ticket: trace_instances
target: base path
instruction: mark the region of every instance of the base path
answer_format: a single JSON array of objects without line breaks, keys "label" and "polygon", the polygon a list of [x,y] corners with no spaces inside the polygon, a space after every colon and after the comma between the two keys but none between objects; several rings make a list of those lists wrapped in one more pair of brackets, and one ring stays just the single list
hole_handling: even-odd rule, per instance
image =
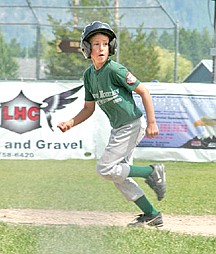
[{"label": "base path", "polygon": [[[40,209],[0,209],[0,222],[3,222],[19,224],[47,225],[73,225],[88,226],[92,225],[113,226],[117,226],[126,227],[129,222],[133,221],[135,215],[131,213],[112,212],[78,211],[50,210]],[[216,237],[216,216],[214,215],[197,216],[185,215],[168,215],[164,214],[163,217],[164,222],[164,226],[159,230],[167,230],[172,232],[189,234],[194,235],[212,236]]]}]

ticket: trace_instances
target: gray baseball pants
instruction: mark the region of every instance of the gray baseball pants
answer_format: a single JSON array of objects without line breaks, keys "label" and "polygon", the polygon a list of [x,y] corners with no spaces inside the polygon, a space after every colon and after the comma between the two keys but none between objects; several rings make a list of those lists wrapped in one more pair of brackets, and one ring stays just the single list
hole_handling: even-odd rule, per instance
[{"label": "gray baseball pants", "polygon": [[128,177],[130,170],[130,165],[132,165],[133,159],[133,152],[137,144],[141,141],[145,134],[146,122],[143,116],[142,117],[132,122],[121,127],[116,129],[112,129],[108,144],[105,149],[105,150],[97,164],[96,168],[99,175],[108,180],[113,181],[115,185],[119,190],[123,194],[127,200],[131,201],[135,201],[139,198],[144,195],[144,192],[132,178]]}]

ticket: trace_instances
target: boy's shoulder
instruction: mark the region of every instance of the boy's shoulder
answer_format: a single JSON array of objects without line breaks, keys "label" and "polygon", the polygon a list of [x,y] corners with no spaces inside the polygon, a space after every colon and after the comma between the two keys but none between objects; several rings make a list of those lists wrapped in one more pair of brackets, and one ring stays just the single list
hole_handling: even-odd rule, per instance
[{"label": "boy's shoulder", "polygon": [[118,67],[124,67],[125,68],[123,65],[111,59],[110,58],[109,62],[111,66]]},{"label": "boy's shoulder", "polygon": [[126,67],[119,63],[113,60],[110,60],[109,65],[112,70],[116,71],[124,69],[127,70]]}]

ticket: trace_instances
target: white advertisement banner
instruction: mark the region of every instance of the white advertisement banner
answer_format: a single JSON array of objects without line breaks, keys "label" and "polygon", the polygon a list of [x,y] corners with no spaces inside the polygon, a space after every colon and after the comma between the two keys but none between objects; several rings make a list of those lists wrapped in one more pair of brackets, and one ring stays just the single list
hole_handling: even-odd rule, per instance
[{"label": "white advertisement banner", "polygon": [[[97,106],[94,114],[86,121],[67,132],[63,133],[56,127],[59,122],[68,120],[78,113],[83,106],[84,102],[84,90],[83,83],[78,81],[72,82],[0,82],[0,159],[57,159],[61,160],[66,159],[91,159],[100,157],[108,140],[111,127],[105,115]],[[216,161],[216,85],[212,84],[177,84],[155,83],[145,83],[151,94],[155,109],[156,117],[160,133],[158,137],[154,139],[144,138],[135,150],[133,158],[145,160],[153,160],[192,161],[203,162]],[[134,94],[134,97],[139,107],[144,111],[140,97]]]},{"label": "white advertisement banner", "polygon": [[78,113],[84,102],[84,92],[83,84],[78,82],[74,83],[59,83],[27,82],[4,82],[0,84],[0,99],[1,111],[0,118],[1,122],[0,135],[0,159],[60,159],[79,158],[83,159],[88,158],[95,158],[94,125],[94,117],[88,120],[77,128],[73,128],[69,132],[63,133],[56,127],[59,122],[68,120]]}]

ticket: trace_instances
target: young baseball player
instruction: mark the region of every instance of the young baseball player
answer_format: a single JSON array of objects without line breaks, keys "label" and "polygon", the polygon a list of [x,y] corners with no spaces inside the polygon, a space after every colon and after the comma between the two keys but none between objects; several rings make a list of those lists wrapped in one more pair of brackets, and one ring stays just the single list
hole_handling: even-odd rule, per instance
[{"label": "young baseball player", "polygon": [[[143,191],[133,179],[136,177],[143,177],[145,181],[155,192],[159,201],[164,198],[166,188],[165,183],[165,170],[163,164],[157,164],[146,166],[138,166],[132,165],[132,154],[134,149],[145,135],[149,138],[154,138],[158,133],[158,128],[156,123],[152,101],[149,92],[141,82],[122,65],[110,59],[109,56],[114,55],[117,47],[116,36],[114,32],[108,24],[99,21],[95,21],[86,26],[83,31],[81,39],[81,49],[85,58],[91,59],[93,64],[84,72],[85,101],[84,106],[78,114],[68,121],[59,123],[58,127],[64,132],[81,123],[90,117],[93,113],[95,109],[95,103],[97,103],[107,116],[112,127],[109,141],[103,154],[97,164],[96,169],[99,175],[106,179],[113,181],[118,190],[124,195],[127,200],[132,201],[138,206],[143,213],[137,216],[133,222],[129,223],[130,226],[148,225],[158,227],[163,226],[162,214],[149,202]],[[132,93],[133,91],[141,96],[144,107],[146,112],[147,124],[141,111],[136,105],[133,99]]]}]

